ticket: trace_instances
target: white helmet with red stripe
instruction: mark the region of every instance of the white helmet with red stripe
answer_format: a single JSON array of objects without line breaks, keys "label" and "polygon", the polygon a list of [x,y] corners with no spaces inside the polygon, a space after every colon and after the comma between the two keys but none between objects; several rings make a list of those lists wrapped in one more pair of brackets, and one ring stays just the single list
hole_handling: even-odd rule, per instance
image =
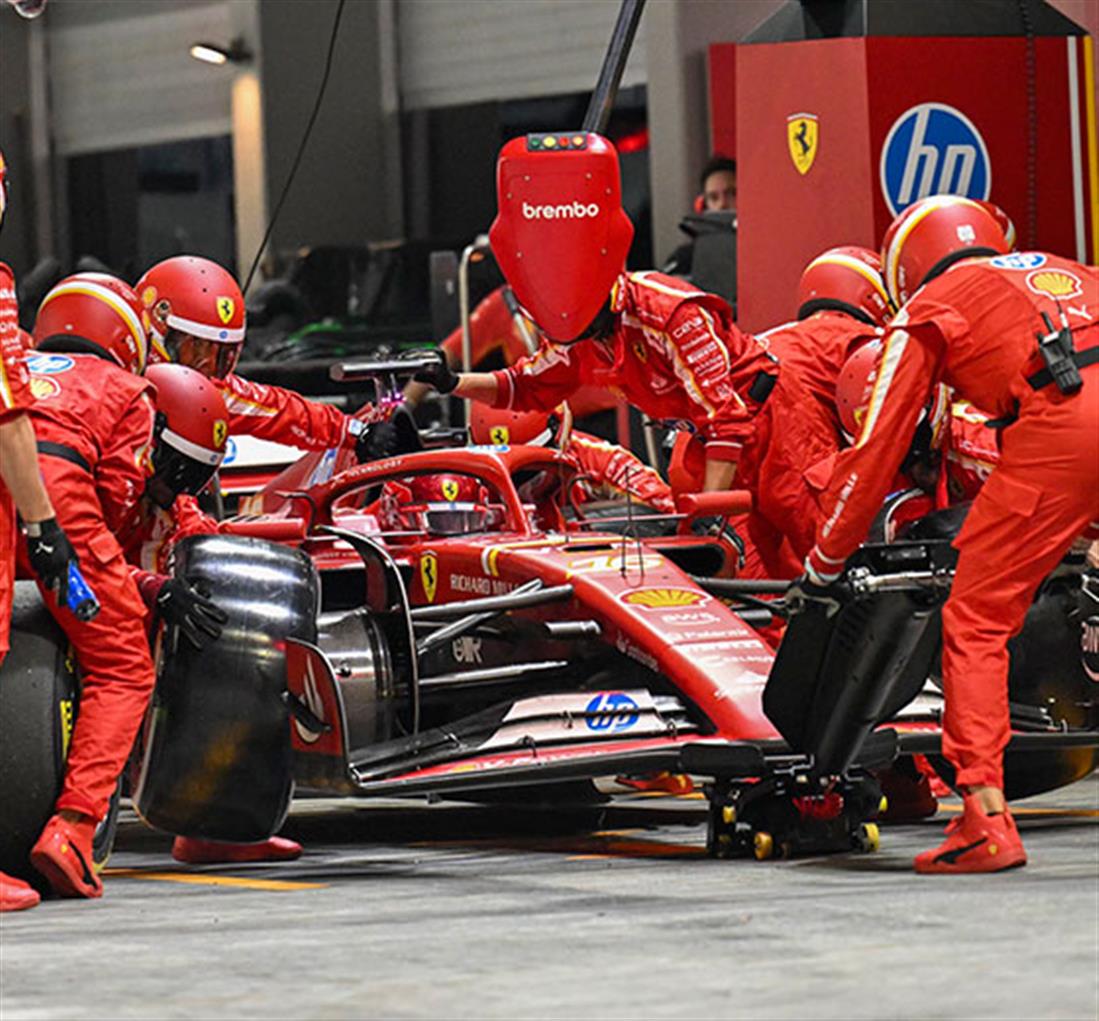
[{"label": "white helmet with red stripe", "polygon": [[148,354],[148,344],[137,295],[125,282],[108,274],[96,273],[79,273],[64,279],[48,292],[38,309],[33,332],[36,347],[44,351],[86,351],[106,356],[125,369],[139,375],[145,372]]},{"label": "white helmet with red stripe", "polygon": [[246,319],[244,298],[234,277],[216,262],[196,256],[176,256],[156,264],[142,276],[135,288],[141,300],[152,343],[151,362],[170,361],[189,366],[212,378],[223,378],[235,368],[245,337]]}]

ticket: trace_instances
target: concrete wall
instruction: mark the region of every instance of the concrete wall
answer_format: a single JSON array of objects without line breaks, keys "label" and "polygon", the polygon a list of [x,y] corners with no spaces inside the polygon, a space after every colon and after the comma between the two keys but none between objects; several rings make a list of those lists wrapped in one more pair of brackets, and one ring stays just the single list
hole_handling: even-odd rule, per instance
[{"label": "concrete wall", "polygon": [[[326,97],[292,189],[273,233],[272,246],[277,249],[320,244],[355,244],[401,234],[400,167],[393,163],[393,153],[400,153],[396,109],[385,109],[383,42],[380,26],[386,3],[349,2],[344,9]],[[308,3],[259,3],[258,74],[262,92],[264,166],[268,208],[273,211],[291,168],[319,88],[337,1],[312,0]]]}]

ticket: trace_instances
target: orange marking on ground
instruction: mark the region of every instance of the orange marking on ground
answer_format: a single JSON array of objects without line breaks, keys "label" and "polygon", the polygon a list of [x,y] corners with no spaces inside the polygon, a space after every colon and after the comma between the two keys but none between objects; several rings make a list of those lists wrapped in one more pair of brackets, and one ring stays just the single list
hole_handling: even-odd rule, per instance
[{"label": "orange marking on ground", "polygon": [[175,882],[186,884],[216,886],[273,891],[287,891],[328,888],[329,884],[292,881],[253,879],[240,877],[178,872],[161,872],[119,868],[103,870],[104,877],[115,878]]}]

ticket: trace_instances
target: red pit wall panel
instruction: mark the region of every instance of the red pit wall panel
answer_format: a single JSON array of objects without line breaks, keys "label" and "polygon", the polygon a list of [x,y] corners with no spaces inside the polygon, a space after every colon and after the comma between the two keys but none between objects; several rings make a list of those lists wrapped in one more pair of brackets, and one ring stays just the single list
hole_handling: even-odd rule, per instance
[{"label": "red pit wall panel", "polygon": [[[991,199],[1005,208],[1016,224],[1020,247],[1037,247],[1092,263],[1099,258],[1095,211],[1099,198],[1096,176],[1094,90],[1090,39],[1042,37],[1036,40],[1038,138],[1036,238],[1031,239],[1027,200],[1027,107],[1026,44],[1022,38],[869,38],[739,46],[736,55],[739,249],[738,312],[742,327],[756,332],[793,317],[796,285],[802,267],[824,248],[839,244],[877,245],[891,218],[880,184],[881,149],[896,118],[920,103],[941,103],[958,110],[977,128],[987,149],[991,173]],[[797,171],[788,151],[786,118],[799,112],[817,115],[818,137],[816,160],[804,176]]]},{"label": "red pit wall panel", "polygon": [[[870,148],[865,39],[841,39],[738,46],[736,66],[738,181],[738,319],[744,328],[757,332],[793,317],[796,286],[803,266],[824,248],[838,244],[874,244],[876,240],[870,196],[875,185]],[[790,156],[786,118],[799,112],[817,115],[818,141],[815,159],[807,174],[800,174]]]}]

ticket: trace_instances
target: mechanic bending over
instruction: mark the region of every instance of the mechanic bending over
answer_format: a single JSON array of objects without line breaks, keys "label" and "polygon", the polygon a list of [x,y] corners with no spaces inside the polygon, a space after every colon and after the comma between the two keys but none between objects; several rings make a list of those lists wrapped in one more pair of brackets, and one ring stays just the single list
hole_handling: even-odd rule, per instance
[{"label": "mechanic bending over", "polygon": [[999,461],[980,490],[956,541],[959,557],[950,596],[943,609],[944,753],[957,770],[957,783],[964,794],[964,814],[949,827],[944,844],[915,858],[918,872],[984,872],[1024,865],[1027,856],[1003,796],[1003,751],[1010,737],[1007,641],[1019,631],[1038,586],[1082,535],[1099,522],[1099,270],[1044,252],[1010,253],[1000,224],[980,205],[954,196],[936,196],[913,203],[892,223],[883,240],[884,277],[892,298],[900,307],[883,346],[868,407],[856,445],[840,454],[824,502],[825,518],[799,584],[803,597],[829,599],[828,586],[863,539],[907,451],[918,413],[940,381],[1004,423]]},{"label": "mechanic bending over", "polygon": [[[145,611],[115,535],[135,501],[141,497],[149,472],[154,416],[151,385],[141,377],[146,361],[146,341],[138,298],[125,283],[107,275],[87,273],[64,279],[46,295],[37,315],[34,337],[39,351],[28,361],[37,400],[29,411],[37,435],[43,479],[92,588],[102,603],[95,618],[83,621],[60,609],[57,597],[40,581],[44,601],[71,642],[82,673],[81,702],[56,811],[31,851],[31,862],[61,896],[99,897],[103,886],[93,867],[92,840],[125,763],[154,684],[154,671],[144,627]],[[19,557],[22,574],[34,565],[29,552]]]},{"label": "mechanic bending over", "polygon": [[[27,558],[44,587],[56,592],[60,605],[68,605],[69,572],[78,565],[76,552],[56,518],[56,514],[40,473],[34,428],[28,412],[35,402],[24,360],[25,352],[19,329],[14,279],[9,266],[0,262],[0,664],[8,652],[17,542],[16,510],[27,532]],[[39,903],[39,894],[29,884],[0,872],[0,912],[29,909]],[[0,227],[7,201],[5,162],[0,152]]]},{"label": "mechanic bending over", "polygon": [[327,404],[310,401],[295,392],[275,386],[248,381],[234,373],[246,336],[245,300],[234,277],[217,263],[194,256],[175,256],[152,266],[134,286],[141,300],[143,320],[150,342],[149,363],[174,362],[196,369],[216,382],[226,403],[230,435],[244,434],[312,451],[346,447],[354,449],[360,461],[376,459],[396,451],[396,431],[387,423],[370,423],[375,410],[368,406],[352,417]]},{"label": "mechanic bending over", "polygon": [[[168,560],[173,544],[190,535],[213,534],[223,530],[219,522],[203,513],[195,500],[212,479],[223,458],[228,434],[226,405],[217,385],[195,370],[180,365],[164,364],[150,366],[145,376],[155,385],[157,445],[153,457],[154,475],[121,532],[124,554],[147,608],[199,649],[219,637],[226,617],[219,607],[184,579],[168,577]],[[301,844],[278,836],[253,844],[237,844],[177,836],[172,844],[172,857],[184,863],[204,863],[294,859],[301,855]]]},{"label": "mechanic bending over", "polygon": [[685,424],[705,440],[704,489],[728,489],[734,481],[753,492],[756,502],[748,531],[776,574],[786,565],[780,550],[785,535],[800,557],[810,548],[817,502],[804,476],[807,469],[833,452],[828,437],[812,429],[802,409],[810,400],[793,374],[780,374],[778,363],[755,338],[738,330],[725,300],[655,272],[626,274],[623,268],[633,229],[621,206],[618,161],[613,146],[598,134],[576,135],[568,149],[549,148],[535,135],[506,144],[498,163],[498,214],[490,233],[494,254],[516,296],[544,336],[538,353],[503,371],[455,375],[443,358],[416,377],[439,390],[513,410],[551,410],[586,383],[611,389],[651,417]]}]

